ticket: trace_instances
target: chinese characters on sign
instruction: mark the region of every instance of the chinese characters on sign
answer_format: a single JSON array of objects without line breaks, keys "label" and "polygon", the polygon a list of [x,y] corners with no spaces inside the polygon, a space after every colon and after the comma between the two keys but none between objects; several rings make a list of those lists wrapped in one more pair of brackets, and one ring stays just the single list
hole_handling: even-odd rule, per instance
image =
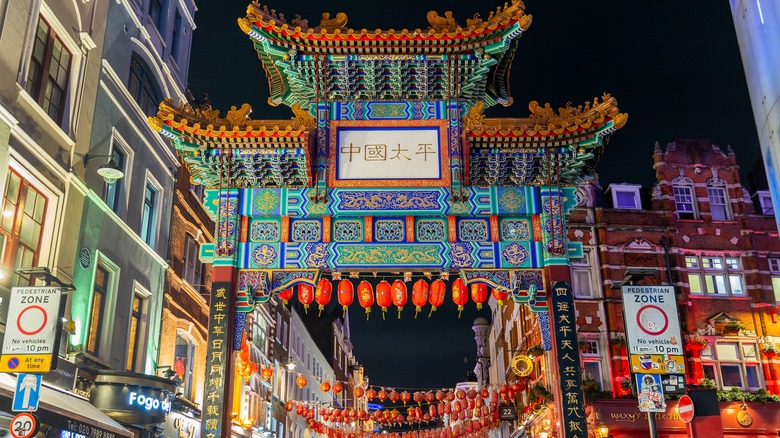
[{"label": "chinese characters on sign", "polygon": [[212,290],[213,290],[210,310],[206,376],[203,401],[202,420],[202,430],[201,437],[206,438],[217,438],[223,436],[221,430],[223,418],[222,406],[224,395],[224,386],[226,375],[225,365],[226,357],[229,353],[227,336],[229,319],[228,317],[231,288],[231,282],[214,282]]},{"label": "chinese characters on sign", "polygon": [[450,174],[448,170],[448,152],[446,144],[446,122],[442,120],[420,120],[416,121],[332,121],[330,138],[332,159],[329,170],[329,184],[335,187],[423,186],[438,186],[450,184]]},{"label": "chinese characters on sign", "polygon": [[578,341],[574,321],[576,320],[571,287],[567,282],[559,281],[554,284],[552,292],[552,316],[554,320],[556,349],[562,394],[562,416],[566,438],[587,438],[587,426],[584,408],[585,404],[583,399]]}]

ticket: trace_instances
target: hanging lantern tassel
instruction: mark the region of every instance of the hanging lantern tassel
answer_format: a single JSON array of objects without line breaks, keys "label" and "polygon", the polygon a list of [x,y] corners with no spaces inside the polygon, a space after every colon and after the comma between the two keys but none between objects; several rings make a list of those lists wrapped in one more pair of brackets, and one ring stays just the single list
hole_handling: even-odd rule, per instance
[{"label": "hanging lantern tassel", "polygon": [[471,295],[472,299],[476,304],[477,310],[482,310],[482,305],[487,299],[487,286],[481,283],[471,284]]},{"label": "hanging lantern tassel", "polygon": [[457,278],[452,285],[452,299],[454,304],[458,305],[458,318],[460,318],[465,305],[468,300],[468,293],[466,289],[466,285],[461,278]]},{"label": "hanging lantern tassel", "polygon": [[406,304],[408,299],[408,294],[407,287],[404,281],[399,280],[395,280],[391,286],[391,296],[393,304],[398,308],[398,319],[400,319],[403,308]]},{"label": "hanging lantern tassel", "polygon": [[388,308],[392,304],[391,291],[391,285],[387,281],[383,280],[377,284],[376,289],[376,303],[381,307],[383,320],[385,320],[385,314]]},{"label": "hanging lantern tassel", "polygon": [[446,285],[443,280],[437,279],[431,283],[429,290],[429,302],[431,305],[431,309],[428,316],[430,318],[433,312],[439,307],[443,304],[445,297]]},{"label": "hanging lantern tassel", "polygon": [[315,300],[318,305],[319,312],[318,316],[320,316],[326,305],[328,305],[331,300],[332,292],[332,285],[330,281],[322,277],[317,284],[315,291]]},{"label": "hanging lantern tassel", "polygon": [[350,280],[344,279],[339,282],[338,289],[338,300],[340,305],[341,303],[343,310],[343,317],[345,317],[349,306],[353,303],[354,299],[354,287]]},{"label": "hanging lantern tassel", "polygon": [[419,279],[413,286],[412,299],[413,304],[416,306],[415,319],[417,318],[418,313],[422,310],[422,306],[424,306],[428,301],[429,290],[429,286],[427,282],[423,279]]},{"label": "hanging lantern tassel", "polygon": [[366,320],[369,320],[371,309],[374,303],[374,292],[371,284],[367,281],[363,281],[358,285],[357,292],[359,304],[365,309]]}]

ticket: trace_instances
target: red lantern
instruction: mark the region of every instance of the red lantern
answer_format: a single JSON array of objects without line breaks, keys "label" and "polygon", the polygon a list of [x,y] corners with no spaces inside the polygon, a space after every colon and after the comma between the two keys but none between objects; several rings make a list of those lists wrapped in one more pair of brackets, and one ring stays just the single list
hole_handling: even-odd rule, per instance
[{"label": "red lantern", "polygon": [[452,300],[458,307],[459,315],[459,319],[464,306],[468,300],[468,295],[465,284],[461,278],[457,278],[452,285]]},{"label": "red lantern", "polygon": [[369,315],[372,307],[374,303],[374,296],[372,286],[368,281],[361,281],[358,286],[357,291],[358,299],[359,303],[365,310],[367,320],[369,319]]},{"label": "red lantern", "polygon": [[343,388],[343,383],[337,381],[337,382],[334,383],[332,387],[334,394],[338,394],[342,392]]},{"label": "red lantern", "polygon": [[290,412],[293,410],[294,406],[294,404],[292,400],[290,400],[286,402],[286,409],[289,413]]},{"label": "red lantern", "polygon": [[496,299],[499,306],[503,306],[504,305],[504,301],[508,298],[509,294],[507,292],[503,291],[493,288],[492,291],[492,296]]},{"label": "red lantern", "polygon": [[412,301],[416,308],[415,315],[416,319],[418,314],[422,309],[422,305],[423,306],[428,303],[429,285],[423,279],[419,279],[413,286],[412,297]]},{"label": "red lantern", "polygon": [[283,305],[287,305],[289,301],[292,297],[294,293],[294,291],[292,288],[288,288],[279,293],[279,297],[282,301]]},{"label": "red lantern", "polygon": [[266,380],[270,380],[270,379],[273,375],[273,368],[271,367],[266,367],[268,368],[263,368],[261,371],[261,377]]},{"label": "red lantern", "polygon": [[385,319],[385,313],[387,309],[392,303],[391,285],[387,281],[383,280],[377,284],[376,291],[376,303],[381,307],[383,320]]},{"label": "red lantern", "polygon": [[298,289],[298,299],[300,303],[304,305],[304,309],[307,314],[308,308],[312,302],[314,298],[314,289],[311,285],[305,284],[299,284]]},{"label": "red lantern", "polygon": [[402,402],[403,400],[404,405],[411,400],[411,396],[407,391],[403,391],[400,395]]},{"label": "red lantern", "polygon": [[332,295],[332,285],[330,281],[322,277],[317,284],[315,292],[315,300],[319,306],[319,316],[321,313],[330,302]]},{"label": "red lantern", "polygon": [[393,304],[398,308],[398,317],[400,320],[400,315],[403,308],[406,304],[408,299],[408,294],[406,285],[403,281],[399,280],[395,280],[392,284],[391,289],[391,295]]},{"label": "red lantern", "polygon": [[343,309],[343,315],[345,318],[348,307],[353,303],[354,299],[354,287],[350,280],[344,279],[339,282],[338,289],[338,300]]},{"label": "red lantern", "polygon": [[424,394],[420,392],[415,392],[413,395],[413,399],[416,403],[420,404],[424,398]]},{"label": "red lantern", "polygon": [[302,389],[307,384],[307,380],[303,375],[299,375],[296,380],[296,383],[298,387]]},{"label": "red lantern", "polygon": [[388,398],[392,403],[396,403],[399,399],[400,395],[394,390],[393,390],[388,394]]},{"label": "red lantern", "polygon": [[320,386],[321,391],[325,393],[329,392],[331,387],[329,381],[324,381]]},{"label": "red lantern", "polygon": [[366,396],[369,401],[376,399],[377,393],[375,389],[371,388],[366,391]]},{"label": "red lantern", "polygon": [[356,399],[359,398],[363,397],[364,393],[365,393],[364,389],[360,387],[356,387],[353,391],[354,396]]},{"label": "red lantern", "polygon": [[381,402],[383,402],[388,398],[388,394],[386,390],[383,389],[378,392],[377,397]]},{"label": "red lantern", "polygon": [[429,302],[432,307],[428,317],[439,307],[443,304],[445,298],[446,286],[445,282],[439,279],[437,279],[431,283],[429,290]]},{"label": "red lantern", "polygon": [[477,310],[482,310],[482,305],[487,299],[488,293],[487,289],[487,285],[479,283],[471,285],[471,299],[475,302],[477,306]]}]

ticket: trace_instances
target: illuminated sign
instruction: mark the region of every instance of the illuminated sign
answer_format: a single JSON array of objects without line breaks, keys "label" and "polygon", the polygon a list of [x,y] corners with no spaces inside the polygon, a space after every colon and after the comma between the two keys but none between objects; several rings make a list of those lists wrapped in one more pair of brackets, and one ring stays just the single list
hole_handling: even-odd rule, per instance
[{"label": "illuminated sign", "polygon": [[168,397],[161,399],[150,397],[133,391],[129,393],[128,400],[128,405],[136,405],[144,408],[148,411],[153,410],[161,410],[169,414],[171,405],[167,398]]},{"label": "illuminated sign", "polygon": [[448,156],[446,124],[444,120],[418,120],[416,121],[333,121],[331,128],[331,156],[329,174],[329,185],[336,187],[383,187],[390,186],[401,187],[406,186],[423,187],[449,185],[450,175]]}]

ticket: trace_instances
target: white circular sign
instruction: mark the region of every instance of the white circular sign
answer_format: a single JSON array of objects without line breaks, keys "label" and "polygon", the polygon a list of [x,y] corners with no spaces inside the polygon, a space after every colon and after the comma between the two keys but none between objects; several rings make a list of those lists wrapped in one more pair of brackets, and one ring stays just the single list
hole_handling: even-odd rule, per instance
[{"label": "white circular sign", "polygon": [[18,316],[16,321],[18,330],[23,334],[27,336],[33,336],[41,332],[45,328],[48,321],[48,315],[45,309],[38,305],[33,305],[22,309]]},{"label": "white circular sign", "polygon": [[12,420],[9,425],[11,436],[15,438],[27,438],[33,436],[38,430],[38,423],[37,419],[33,414],[27,413],[18,413]]},{"label": "white circular sign", "polygon": [[659,306],[653,305],[646,305],[641,307],[637,313],[636,319],[639,327],[642,331],[650,335],[659,335],[665,332],[669,324],[669,320],[665,312]]}]

